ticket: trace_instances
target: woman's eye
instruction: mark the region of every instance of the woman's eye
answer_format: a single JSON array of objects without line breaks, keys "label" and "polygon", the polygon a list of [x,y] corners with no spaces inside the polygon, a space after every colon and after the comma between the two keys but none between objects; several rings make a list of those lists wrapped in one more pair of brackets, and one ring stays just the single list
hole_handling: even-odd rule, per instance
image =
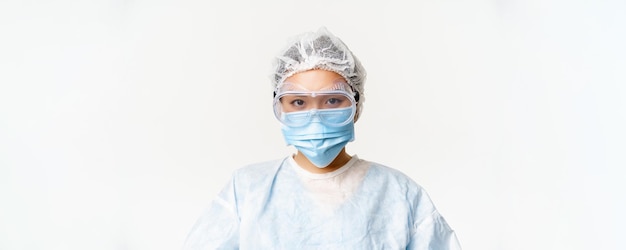
[{"label": "woman's eye", "polygon": [[336,98],[331,98],[327,100],[327,103],[331,105],[337,105],[341,103],[341,100]]},{"label": "woman's eye", "polygon": [[302,106],[304,105],[304,101],[300,99],[295,99],[297,100],[293,100],[291,103],[292,105],[297,106]]}]

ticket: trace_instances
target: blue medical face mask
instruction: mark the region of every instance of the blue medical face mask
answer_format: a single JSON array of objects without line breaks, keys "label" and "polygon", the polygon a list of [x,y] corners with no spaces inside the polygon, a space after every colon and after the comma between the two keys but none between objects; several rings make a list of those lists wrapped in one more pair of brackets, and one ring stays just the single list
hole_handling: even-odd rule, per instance
[{"label": "blue medical face mask", "polygon": [[[338,120],[352,119],[354,106],[346,108],[326,110],[310,110],[306,116],[307,123],[300,126],[290,126],[283,124],[282,131],[285,139],[288,145],[293,145],[313,163],[316,167],[321,168],[327,167],[338,155],[347,143],[354,140],[354,121],[339,126],[331,121]],[[302,112],[296,113],[287,113],[283,114],[285,119],[302,119]]]}]

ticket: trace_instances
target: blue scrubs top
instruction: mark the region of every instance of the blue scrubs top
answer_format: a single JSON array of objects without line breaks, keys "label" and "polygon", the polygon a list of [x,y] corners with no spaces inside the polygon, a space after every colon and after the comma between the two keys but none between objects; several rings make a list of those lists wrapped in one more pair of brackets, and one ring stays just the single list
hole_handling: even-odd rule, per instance
[{"label": "blue scrubs top", "polygon": [[[353,156],[352,160],[338,170],[317,176],[304,174],[290,156],[284,159],[250,165],[235,171],[230,181],[211,203],[196,223],[187,238],[183,249],[372,249],[461,250],[454,232],[438,212],[424,189],[404,174],[394,169]],[[324,181],[331,187],[328,197],[318,189],[325,186]]]}]

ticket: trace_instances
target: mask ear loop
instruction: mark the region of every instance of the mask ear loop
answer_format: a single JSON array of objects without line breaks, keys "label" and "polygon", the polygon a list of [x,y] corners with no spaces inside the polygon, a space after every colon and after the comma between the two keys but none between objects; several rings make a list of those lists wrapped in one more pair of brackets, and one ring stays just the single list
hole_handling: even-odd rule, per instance
[{"label": "mask ear loop", "polygon": [[360,97],[360,93],[354,89],[354,88],[351,84],[350,87],[354,94],[354,99],[356,103],[355,104],[356,112],[355,110],[354,118],[352,119],[356,119],[360,116],[358,107],[357,106],[359,102]]},{"label": "mask ear loop", "polygon": [[354,97],[355,100],[358,104],[360,96],[359,92],[354,89],[354,87],[350,86],[351,89],[354,94],[355,92]]}]

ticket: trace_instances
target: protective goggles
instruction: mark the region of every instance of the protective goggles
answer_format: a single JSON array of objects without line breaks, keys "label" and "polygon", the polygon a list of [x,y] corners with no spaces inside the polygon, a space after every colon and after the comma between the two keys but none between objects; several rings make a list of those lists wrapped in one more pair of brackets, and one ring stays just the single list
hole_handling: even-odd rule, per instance
[{"label": "protective goggles", "polygon": [[296,84],[286,82],[275,92],[274,103],[274,113],[277,119],[286,126],[297,127],[306,125],[313,121],[318,121],[330,126],[343,126],[353,121],[356,110],[356,104],[355,95],[348,84],[343,82],[339,82],[328,88],[320,90],[310,91]]}]

